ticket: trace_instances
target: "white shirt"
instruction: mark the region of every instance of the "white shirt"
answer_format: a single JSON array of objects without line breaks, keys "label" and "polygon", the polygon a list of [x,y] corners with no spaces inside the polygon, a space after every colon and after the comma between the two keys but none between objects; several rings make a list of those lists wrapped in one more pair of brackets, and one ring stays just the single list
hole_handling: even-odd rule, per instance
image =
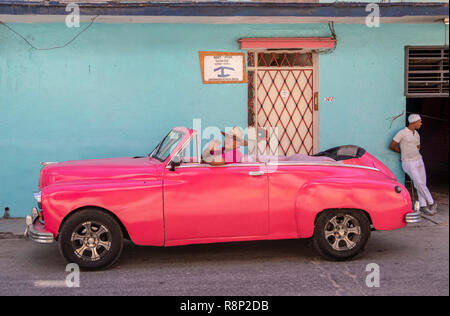
[{"label": "white shirt", "polygon": [[416,129],[413,133],[407,126],[401,130],[394,136],[393,140],[400,144],[401,157],[401,161],[405,162],[406,161],[412,161],[417,160],[422,158],[418,148],[420,144],[420,138],[419,134]]}]

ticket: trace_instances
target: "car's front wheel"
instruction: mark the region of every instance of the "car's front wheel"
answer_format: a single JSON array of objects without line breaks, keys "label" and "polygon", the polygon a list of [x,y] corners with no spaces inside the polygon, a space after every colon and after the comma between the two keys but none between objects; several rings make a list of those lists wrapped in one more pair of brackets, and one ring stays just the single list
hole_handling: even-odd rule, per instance
[{"label": "car's front wheel", "polygon": [[316,249],[324,258],[332,260],[345,260],[350,259],[357,255],[363,251],[369,239],[371,230],[370,227],[370,222],[366,215],[360,211],[352,210],[329,210],[321,213],[316,222],[313,239],[313,243]]},{"label": "car's front wheel", "polygon": [[123,246],[123,234],[120,226],[112,216],[105,212],[95,209],[85,209],[77,211],[66,220],[60,230],[58,243],[61,254],[68,262],[77,264],[82,268],[91,270],[96,269],[103,269],[109,267],[116,262],[122,252]]}]

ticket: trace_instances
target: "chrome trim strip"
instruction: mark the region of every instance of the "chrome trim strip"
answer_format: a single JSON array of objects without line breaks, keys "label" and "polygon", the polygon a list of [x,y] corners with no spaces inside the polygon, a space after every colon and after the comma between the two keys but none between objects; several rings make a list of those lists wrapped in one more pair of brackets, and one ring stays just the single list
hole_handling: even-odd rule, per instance
[{"label": "chrome trim strip", "polygon": [[[252,164],[246,163],[236,163],[213,166],[205,163],[200,164],[196,163],[192,163],[188,164],[183,164],[175,168],[214,168],[233,167],[246,167],[255,166],[257,167],[264,166],[264,163],[256,163]],[[170,168],[170,166],[166,166],[166,168]]]},{"label": "chrome trim strip", "polygon": [[379,169],[372,167],[357,165],[333,163],[317,162],[287,162],[281,161],[283,162],[278,162],[274,163],[270,162],[267,163],[268,166],[292,166],[301,165],[322,166],[326,166],[341,167],[345,167],[358,168],[379,171]]},{"label": "chrome trim strip", "polygon": [[[240,167],[259,166],[263,165],[272,166],[321,166],[344,167],[356,168],[379,171],[379,169],[371,167],[364,166],[358,165],[340,164],[330,163],[291,163],[293,162],[285,163],[274,163],[268,162],[270,163],[259,162],[261,163],[236,163],[214,166],[207,164],[202,164],[194,163],[183,165],[178,166],[177,168],[192,168],[199,167],[197,168],[208,167]],[[170,168],[167,164],[166,168]]]}]

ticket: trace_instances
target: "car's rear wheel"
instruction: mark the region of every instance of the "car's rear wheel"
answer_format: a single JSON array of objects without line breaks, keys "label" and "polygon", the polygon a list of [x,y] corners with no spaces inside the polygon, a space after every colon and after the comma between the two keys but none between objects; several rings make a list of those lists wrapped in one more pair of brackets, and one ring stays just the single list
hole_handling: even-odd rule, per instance
[{"label": "car's rear wheel", "polygon": [[347,260],[354,257],[363,251],[369,239],[371,230],[370,227],[370,222],[367,216],[360,211],[352,210],[329,210],[321,213],[316,221],[313,239],[313,243],[317,251],[325,258],[331,260]]},{"label": "car's rear wheel", "polygon": [[60,230],[58,243],[61,254],[68,262],[77,264],[82,268],[91,270],[96,269],[104,269],[109,267],[116,262],[122,252],[123,246],[123,234],[120,226],[114,218],[106,212],[90,208],[77,211],[66,220]]}]

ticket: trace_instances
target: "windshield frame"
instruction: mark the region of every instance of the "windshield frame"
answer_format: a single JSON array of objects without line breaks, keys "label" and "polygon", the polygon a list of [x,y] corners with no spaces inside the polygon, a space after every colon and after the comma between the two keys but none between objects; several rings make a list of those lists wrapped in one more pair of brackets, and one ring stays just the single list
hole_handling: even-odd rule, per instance
[{"label": "windshield frame", "polygon": [[191,142],[192,141],[196,140],[195,153],[197,157],[197,161],[193,162],[195,164],[200,164],[202,159],[201,156],[200,147],[200,143],[199,134],[194,130],[185,141],[181,147],[174,154],[169,161],[167,165],[168,166],[169,166],[172,160],[183,152],[186,148]]},{"label": "windshield frame", "polygon": [[[176,129],[172,129],[155,148],[148,156],[149,158],[153,158],[161,162],[164,162],[170,158],[173,152],[178,151],[176,150],[180,145],[180,143],[184,143],[183,140],[184,140],[186,136],[186,132],[181,130]],[[180,137],[176,140],[176,144],[174,148],[163,157],[158,156],[159,152],[160,154],[161,148],[166,148],[167,145],[169,146],[169,148],[173,146],[173,144],[168,144],[165,146],[163,146],[163,145],[171,134],[175,134],[175,133],[179,135]]]}]

